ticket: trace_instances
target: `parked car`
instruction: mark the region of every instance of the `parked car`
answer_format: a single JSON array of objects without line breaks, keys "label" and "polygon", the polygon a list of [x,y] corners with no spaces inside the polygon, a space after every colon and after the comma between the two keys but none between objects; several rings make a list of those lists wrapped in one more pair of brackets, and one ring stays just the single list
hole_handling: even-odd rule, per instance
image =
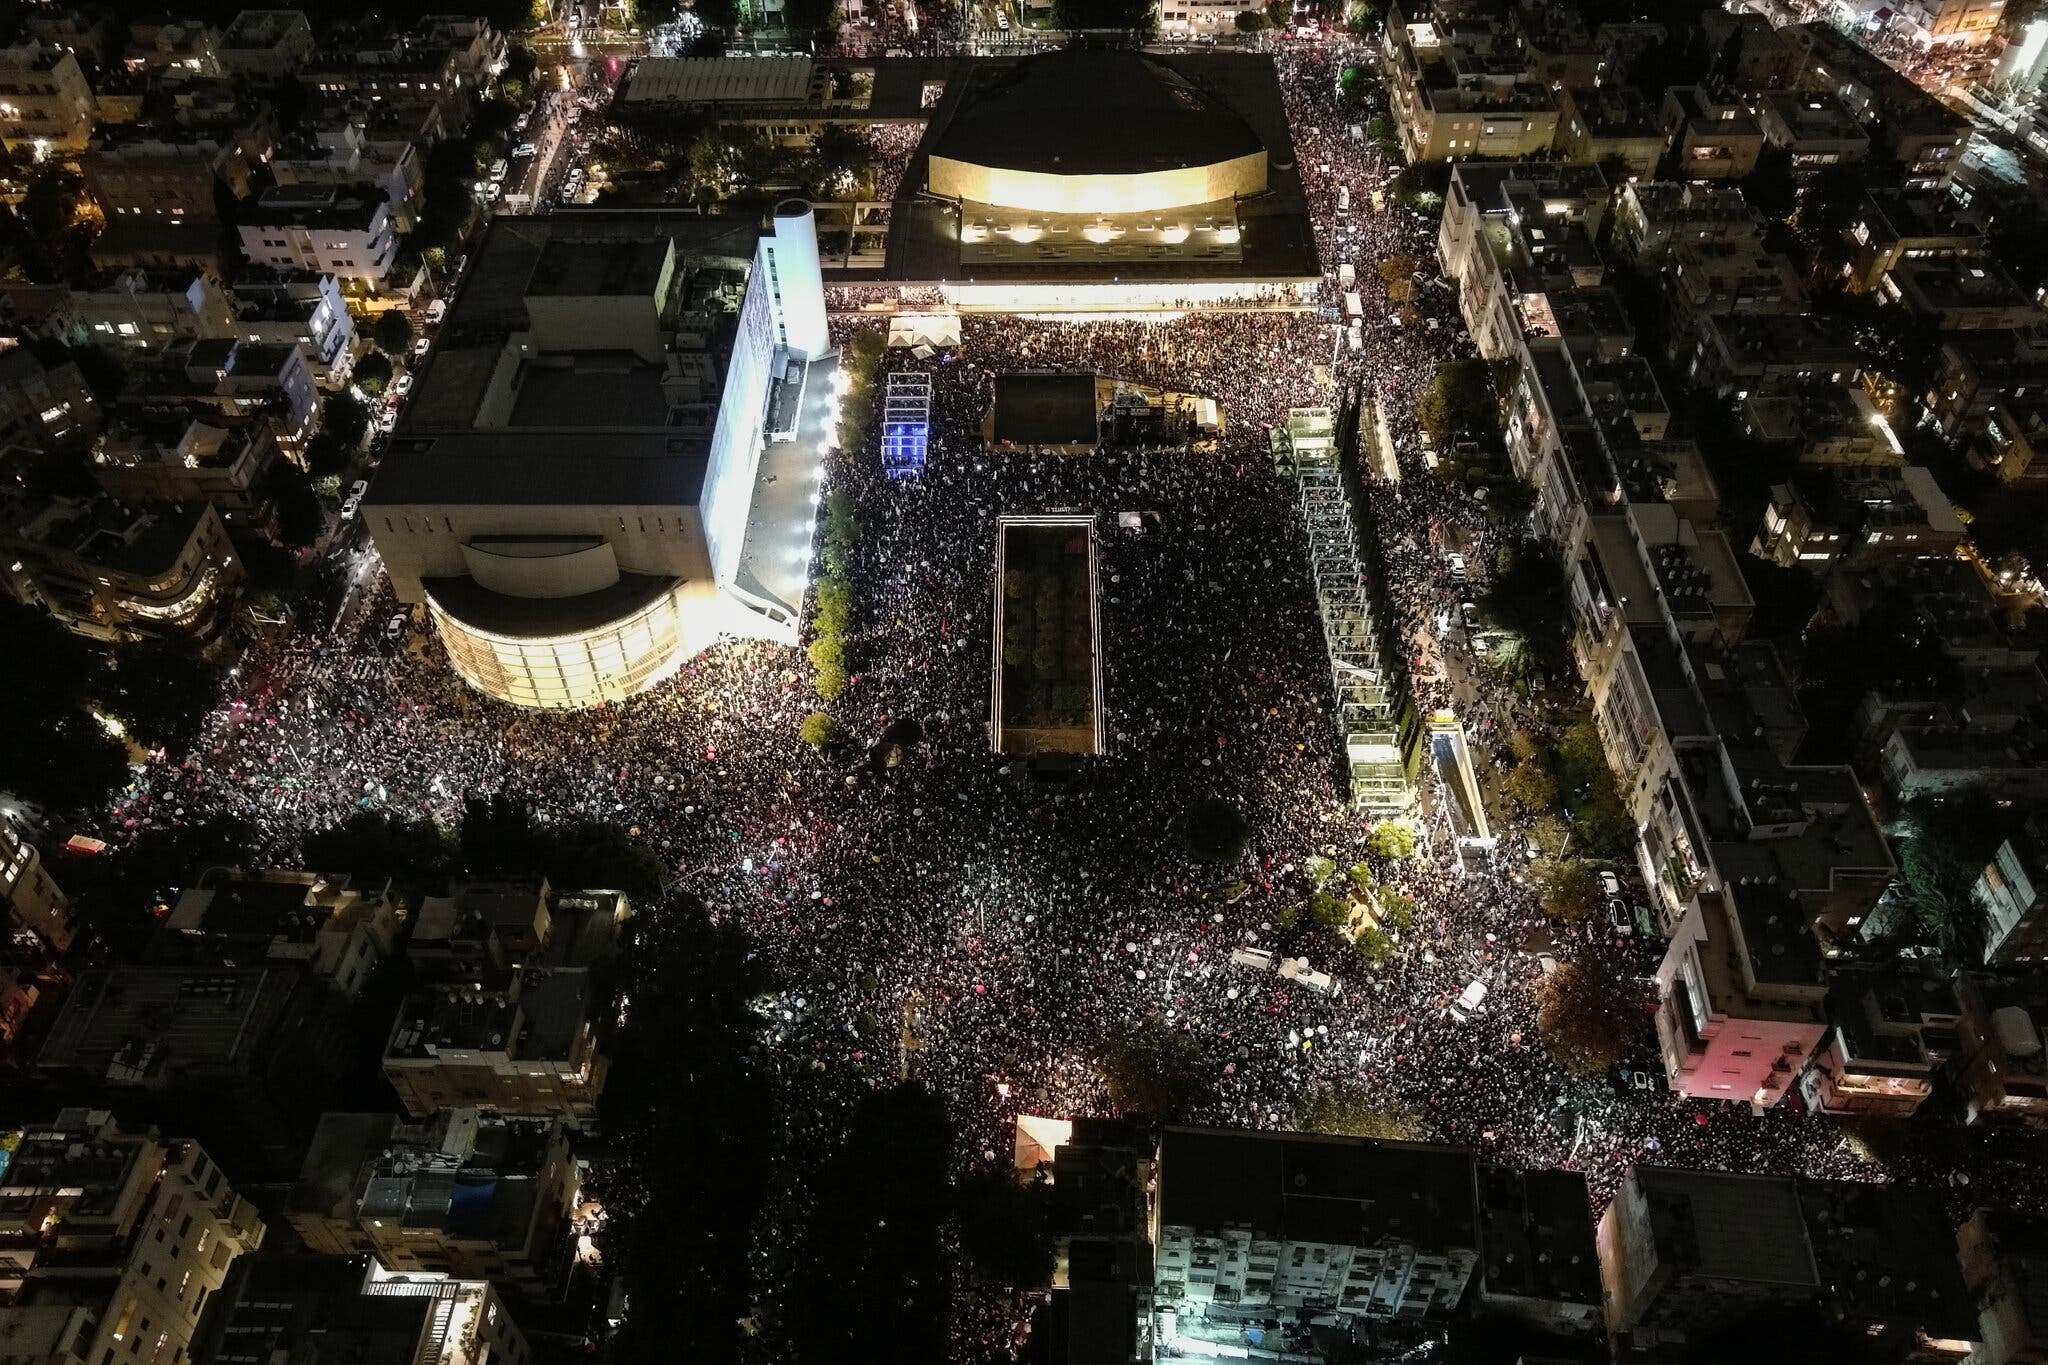
[{"label": "parked car", "polygon": [[1460,602],[1459,609],[1460,618],[1468,632],[1479,629],[1480,624],[1480,616],[1476,604],[1470,601]]},{"label": "parked car", "polygon": [[397,375],[392,384],[392,392],[396,395],[402,397],[408,393],[413,386],[414,378],[410,371]]},{"label": "parked car", "polygon": [[488,179],[494,184],[501,184],[506,179],[509,172],[509,162],[502,157],[493,162],[489,170]]},{"label": "parked car", "polygon": [[1450,576],[1454,583],[1462,584],[1467,581],[1468,571],[1467,562],[1461,554],[1455,553],[1449,553],[1445,557]]},{"label": "parked car", "polygon": [[522,142],[514,148],[511,154],[514,159],[534,156],[537,152],[537,145],[531,142]]},{"label": "parked car", "polygon": [[1604,895],[1610,897],[1618,897],[1622,892],[1621,883],[1614,872],[1602,869],[1598,874],[1600,884]]},{"label": "parked car", "polygon": [[1633,937],[1635,930],[1634,918],[1629,906],[1621,898],[1616,897],[1606,900],[1606,910],[1608,922],[1613,931],[1618,937],[1627,938]]},{"label": "parked car", "polygon": [[1474,635],[1471,639],[1472,652],[1476,658],[1486,659],[1491,653],[1491,647],[1484,636]]},{"label": "parked car", "polygon": [[387,623],[385,634],[386,640],[396,641],[404,634],[407,617],[401,613],[392,616]]},{"label": "parked car", "polygon": [[1469,983],[1448,1008],[1452,1017],[1460,1022],[1468,1022],[1480,1012],[1488,995],[1488,988],[1483,981],[1475,979]]}]

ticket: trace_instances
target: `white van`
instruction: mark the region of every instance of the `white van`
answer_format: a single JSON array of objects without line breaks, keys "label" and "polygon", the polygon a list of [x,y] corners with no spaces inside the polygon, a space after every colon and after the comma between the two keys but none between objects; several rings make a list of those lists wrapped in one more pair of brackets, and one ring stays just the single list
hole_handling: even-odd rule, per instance
[{"label": "white van", "polygon": [[1449,1007],[1450,1015],[1460,1022],[1468,1022],[1481,1011],[1488,994],[1488,988],[1483,981],[1475,979],[1469,983]]},{"label": "white van", "polygon": [[505,180],[509,172],[509,164],[507,160],[501,158],[494,161],[489,171],[489,180],[494,184],[500,184]]}]

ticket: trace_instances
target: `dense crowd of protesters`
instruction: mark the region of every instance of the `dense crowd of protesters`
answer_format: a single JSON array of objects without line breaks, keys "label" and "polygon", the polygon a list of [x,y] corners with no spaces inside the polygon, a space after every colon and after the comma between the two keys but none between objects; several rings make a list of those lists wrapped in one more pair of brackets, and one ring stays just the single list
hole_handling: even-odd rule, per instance
[{"label": "dense crowd of protesters", "polygon": [[[1366,207],[1392,178],[1339,95],[1338,71],[1358,53],[1321,43],[1278,58],[1335,306],[1337,263],[1351,261],[1366,299],[1363,349],[1335,348],[1324,316],[1271,310],[1075,321],[969,315],[958,350],[886,363],[934,375],[933,443],[922,477],[890,480],[871,449],[835,459],[830,483],[857,511],[851,688],[831,709],[857,747],[896,720],[916,720],[924,736],[893,769],[855,771],[798,743],[799,722],[818,705],[800,652],[751,642],[717,645],[650,694],[591,713],[524,713],[468,694],[435,647],[376,651],[355,635],[267,648],[243,660],[238,694],[185,765],[151,767],[118,815],[129,828],[231,810],[258,825],[269,857],[292,858],[300,834],[366,808],[454,820],[466,790],[511,792],[543,818],[598,815],[651,842],[683,888],[746,929],[782,984],[768,1020],[773,1066],[800,1094],[791,1146],[828,1145],[838,1096],[909,1069],[947,1098],[965,1162],[1007,1160],[1016,1115],[1102,1113],[1109,1099],[1090,1057],[1102,1039],[1142,1020],[1183,1032],[1199,1047],[1209,1085],[1187,1116],[1214,1123],[1283,1128],[1313,1087],[1338,1086],[1437,1139],[1471,1144],[1502,1160],[1581,1169],[1603,1200],[1634,1162],[1948,1182],[1959,1158],[1975,1181],[1967,1200],[2039,1201],[1994,1135],[1922,1164],[1907,1151],[1877,1165],[1831,1121],[1637,1090],[1613,1076],[1574,1080],[1552,1064],[1537,1037],[1529,931],[1542,921],[1513,855],[1464,852],[1434,818],[1414,859],[1376,869],[1418,907],[1390,962],[1367,969],[1333,935],[1312,953],[1339,983],[1332,994],[1231,963],[1232,949],[1281,943],[1283,911],[1307,898],[1305,860],[1366,861],[1369,824],[1343,799],[1328,663],[1291,488],[1273,472],[1267,433],[1293,405],[1330,405],[1355,388],[1382,406],[1402,477],[1371,480],[1391,596],[1416,647],[1417,705],[1504,716],[1520,704],[1477,668],[1454,690],[1434,621],[1458,599],[1440,550],[1455,541],[1483,564],[1491,535],[1479,507],[1421,467],[1414,403],[1457,334],[1400,319],[1374,264],[1407,255],[1433,278],[1432,225],[1405,209]],[[1096,513],[1108,751],[1064,786],[1046,785],[988,748],[995,518],[1056,509]],[[1077,367],[1219,399],[1227,427],[1212,447],[1031,458],[983,450],[978,429],[1002,370]],[[1193,862],[1176,842],[1176,823],[1204,796],[1227,800],[1249,821],[1249,850],[1237,867]],[[1446,1004],[1472,980],[1489,985],[1484,1011],[1461,1023]],[[994,1349],[1008,1325],[966,1313],[958,1327]]]}]

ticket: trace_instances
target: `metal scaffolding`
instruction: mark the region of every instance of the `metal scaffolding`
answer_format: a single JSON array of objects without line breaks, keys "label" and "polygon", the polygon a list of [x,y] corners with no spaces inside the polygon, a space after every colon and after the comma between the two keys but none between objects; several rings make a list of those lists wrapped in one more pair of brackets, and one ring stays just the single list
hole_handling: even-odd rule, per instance
[{"label": "metal scaffolding", "polygon": [[1352,801],[1358,809],[1393,814],[1408,809],[1413,795],[1400,736],[1403,699],[1396,684],[1401,674],[1397,662],[1383,657],[1388,635],[1371,592],[1340,467],[1333,413],[1327,408],[1291,409],[1286,428],[1275,430],[1272,443],[1276,472],[1296,484],[1299,508],[1308,537],[1311,563],[1337,701],[1336,724],[1345,750]]},{"label": "metal scaffolding", "polygon": [[882,456],[885,473],[892,478],[912,477],[923,473],[928,449],[932,385],[930,375],[917,371],[895,371],[888,374],[884,400],[882,435]]}]

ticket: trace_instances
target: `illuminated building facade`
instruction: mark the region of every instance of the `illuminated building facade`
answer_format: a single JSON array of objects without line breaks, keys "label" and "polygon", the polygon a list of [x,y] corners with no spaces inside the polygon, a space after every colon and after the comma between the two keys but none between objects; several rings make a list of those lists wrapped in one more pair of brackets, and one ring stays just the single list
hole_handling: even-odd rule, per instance
[{"label": "illuminated building facade", "polygon": [[1000,311],[1229,306],[1248,300],[1311,303],[1319,267],[1303,189],[1271,62],[1252,54],[1068,50],[959,63],[949,72],[892,211],[884,275],[889,282],[934,289],[955,306]]},{"label": "illuminated building facade", "polygon": [[831,389],[825,316],[814,221],[805,203],[778,206],[765,234],[755,220],[624,211],[499,221],[479,248],[363,511],[401,602],[426,604],[457,671],[481,692],[525,707],[574,708],[620,699],[647,689],[722,634],[795,641],[808,557],[818,462],[800,443],[804,468],[763,470],[763,451],[823,422]]},{"label": "illuminated building facade", "polygon": [[120,1131],[108,1111],[78,1108],[11,1136],[12,1157],[0,1179],[0,1253],[9,1271],[0,1281],[0,1335],[12,1359],[73,1362],[184,1360],[200,1324],[202,1308],[223,1283],[232,1264],[260,1248],[266,1231],[253,1206],[224,1182],[222,1172],[196,1143]]},{"label": "illuminated building facade", "polygon": [[8,590],[21,602],[45,607],[74,632],[108,641],[152,635],[210,636],[226,618],[236,599],[244,574],[219,511],[210,503],[160,503],[137,507],[101,495],[88,500],[58,498],[39,503],[24,499],[0,508],[0,564]]}]

